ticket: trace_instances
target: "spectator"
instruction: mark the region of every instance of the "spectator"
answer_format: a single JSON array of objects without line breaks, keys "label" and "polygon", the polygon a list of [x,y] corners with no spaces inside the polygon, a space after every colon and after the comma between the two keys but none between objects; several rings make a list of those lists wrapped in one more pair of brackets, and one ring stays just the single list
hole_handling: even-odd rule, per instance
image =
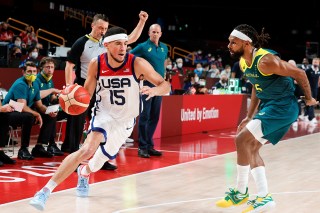
[{"label": "spectator", "polygon": [[[30,139],[31,129],[34,124],[39,124],[41,128],[43,122],[40,113],[30,107],[36,108],[39,111],[43,113],[46,111],[47,107],[42,104],[40,96],[40,92],[37,88],[33,87],[33,83],[37,76],[37,69],[36,65],[31,61],[27,61],[23,70],[23,76],[17,79],[10,88],[2,104],[4,105],[9,103],[10,100],[16,101],[23,104],[22,112],[15,111],[8,114],[9,125],[14,126],[22,126],[21,141],[21,147],[18,152],[18,158],[25,160],[33,160],[34,158],[30,153],[28,149],[30,143]],[[6,135],[8,131],[9,126],[7,126],[7,129],[2,129],[0,133]]]},{"label": "spectator", "polygon": [[198,78],[201,78],[202,76],[203,71],[203,67],[201,63],[197,63],[196,65],[196,69],[195,67],[194,72]]},{"label": "spectator", "polygon": [[[193,72],[191,72],[187,74],[187,76],[184,81],[183,90],[186,91],[187,94],[191,92],[192,92],[192,86],[196,83],[195,80],[195,73]],[[195,94],[195,91],[194,92]]]},{"label": "spectator", "polygon": [[7,42],[12,43],[12,42],[14,35],[13,31],[12,31],[8,29],[9,25],[7,22],[3,22],[1,23],[0,34],[0,41],[3,42]]},{"label": "spectator", "polygon": [[21,49],[17,46],[13,47],[10,51],[9,56],[9,60],[8,67],[11,68],[18,68],[20,66],[21,62],[22,53]]},{"label": "spectator", "polygon": [[220,76],[220,70],[218,69],[216,64],[215,63],[211,63],[210,66],[210,68],[207,73],[207,77],[212,78],[219,78]]},{"label": "spectator", "polygon": [[176,61],[176,66],[174,67],[174,71],[178,73],[180,77],[181,76],[185,76],[184,75],[183,59],[181,58],[177,58]]},{"label": "spectator", "polygon": [[[148,158],[151,156],[161,156],[162,153],[154,149],[153,137],[159,118],[162,99],[162,96],[147,97],[147,95],[142,95],[143,106],[143,110],[139,117],[138,130],[139,128],[139,145],[138,156],[144,158]],[[164,78],[165,73],[166,61],[168,57],[168,49],[166,44],[159,41],[162,35],[161,26],[158,24],[152,24],[149,29],[148,34],[150,38],[146,41],[137,45],[136,47],[132,49],[130,53],[143,58],[147,60],[160,75]],[[144,81],[144,86],[154,87],[154,85],[148,81]]]},{"label": "spectator", "polygon": [[304,58],[303,57],[302,64],[297,67],[304,70],[305,70],[309,68],[310,68],[310,66],[308,58]]},{"label": "spectator", "polygon": [[216,89],[228,89],[228,77],[226,73],[222,73],[220,76],[220,80],[218,82],[217,81],[215,85]]},{"label": "spectator", "polygon": [[19,36],[15,36],[13,37],[13,41],[9,46],[9,50],[11,50],[15,47],[19,47],[21,50],[22,54],[26,54],[27,50],[26,51],[26,46],[22,41],[21,37]]},{"label": "spectator", "polygon": [[23,43],[25,43],[27,49],[31,47],[32,46],[37,47],[37,49],[42,49],[42,44],[38,43],[38,39],[34,31],[33,32],[33,27],[29,25],[28,24],[25,28],[25,31],[21,32],[19,35],[22,39]]},{"label": "spectator", "polygon": [[[34,157],[47,157],[49,158],[55,156],[63,156],[64,153],[58,148],[55,142],[56,130],[56,123],[57,119],[60,120],[67,116],[63,111],[58,112],[52,112],[48,114],[40,112],[43,121],[43,125],[40,129],[39,135],[37,141],[37,143],[31,152]],[[48,57],[44,57],[40,62],[40,71],[37,76],[36,80],[34,83],[34,87],[38,87],[36,88],[39,89],[42,103],[47,107],[51,105],[58,104],[58,98],[57,94],[61,93],[61,90],[54,88],[54,83],[52,79],[54,73],[55,67],[55,62],[53,58]],[[43,145],[47,145],[49,143],[46,151]]]},{"label": "spectator", "polygon": [[38,67],[40,62],[39,53],[39,49],[35,46],[30,46],[28,49],[28,55],[26,59],[22,61],[20,65],[19,66],[20,68],[25,66],[26,62],[31,61]]},{"label": "spectator", "polygon": [[221,71],[221,75],[224,74],[226,74],[229,80],[231,77],[231,66],[229,65],[225,65],[225,69]]}]

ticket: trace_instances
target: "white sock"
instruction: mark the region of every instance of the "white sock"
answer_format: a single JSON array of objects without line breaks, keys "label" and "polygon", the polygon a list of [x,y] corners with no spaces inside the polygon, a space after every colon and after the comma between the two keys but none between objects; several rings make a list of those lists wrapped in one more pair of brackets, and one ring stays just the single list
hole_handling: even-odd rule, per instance
[{"label": "white sock", "polygon": [[50,179],[44,187],[45,187],[50,190],[50,193],[52,193],[52,192],[55,188],[57,185],[57,183]]},{"label": "white sock", "polygon": [[250,169],[250,165],[244,166],[237,165],[237,183],[236,188],[240,193],[245,194],[248,184],[249,175]]},{"label": "white sock", "polygon": [[253,177],[256,184],[257,190],[258,190],[258,194],[256,194],[260,197],[265,197],[268,193],[268,187],[266,175],[265,171],[265,167],[263,166],[258,166],[260,167],[253,168],[251,171],[251,173]]},{"label": "white sock", "polygon": [[81,169],[80,173],[82,176],[86,176],[86,177],[90,175],[91,174],[87,171],[86,166],[87,165],[83,165]]}]

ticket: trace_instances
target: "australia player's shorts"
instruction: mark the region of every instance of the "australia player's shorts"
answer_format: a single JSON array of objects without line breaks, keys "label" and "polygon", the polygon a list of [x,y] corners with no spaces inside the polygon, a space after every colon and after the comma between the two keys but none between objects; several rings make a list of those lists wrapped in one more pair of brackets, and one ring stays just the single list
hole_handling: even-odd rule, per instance
[{"label": "australia player's shorts", "polygon": [[96,116],[92,117],[88,131],[95,131],[100,132],[104,135],[105,141],[102,141],[100,147],[102,151],[103,154],[105,155],[110,159],[114,159],[115,157],[122,145],[125,141],[131,134],[133,130],[135,123],[136,119],[134,118],[129,119],[120,121],[107,119],[103,116],[97,117],[99,116]]},{"label": "australia player's shorts", "polygon": [[[291,96],[289,97],[285,97],[279,100],[274,100],[264,101],[260,104],[258,113],[254,116],[253,120],[249,122],[246,126],[250,132],[254,135],[256,139],[262,143],[266,143],[265,139],[269,141],[274,145],[280,141],[282,137],[286,134],[290,127],[292,123],[296,121],[298,117],[299,109],[297,100],[295,96]],[[262,123],[255,121],[256,119],[261,121]],[[260,131],[258,126],[262,125]]]}]

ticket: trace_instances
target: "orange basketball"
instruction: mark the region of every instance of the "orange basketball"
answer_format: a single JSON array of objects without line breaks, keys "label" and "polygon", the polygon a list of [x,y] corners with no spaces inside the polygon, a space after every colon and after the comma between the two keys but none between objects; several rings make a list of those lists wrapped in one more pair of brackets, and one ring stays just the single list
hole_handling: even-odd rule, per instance
[{"label": "orange basketball", "polygon": [[71,115],[78,115],[84,112],[85,112],[89,105],[90,101],[90,95],[88,91],[83,87],[81,85],[75,84],[68,87],[63,90],[62,91],[59,96],[59,103],[63,111]]}]

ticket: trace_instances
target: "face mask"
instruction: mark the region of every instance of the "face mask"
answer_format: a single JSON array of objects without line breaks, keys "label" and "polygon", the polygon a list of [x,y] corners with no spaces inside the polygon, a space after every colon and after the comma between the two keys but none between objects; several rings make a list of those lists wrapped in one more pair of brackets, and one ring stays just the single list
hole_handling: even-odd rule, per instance
[{"label": "face mask", "polygon": [[37,76],[32,74],[27,74],[29,75],[25,75],[25,79],[30,82],[34,82],[36,80]]},{"label": "face mask", "polygon": [[44,73],[44,71],[41,71],[41,75],[44,77],[47,82],[51,80],[52,76],[53,75],[49,76]]},{"label": "face mask", "polygon": [[15,56],[17,58],[21,58],[22,54],[23,53],[16,53]]},{"label": "face mask", "polygon": [[15,46],[20,46],[21,45],[21,41],[16,41],[14,42]]},{"label": "face mask", "polygon": [[203,69],[204,68],[197,68],[197,70],[201,72]]},{"label": "face mask", "polygon": [[36,59],[38,56],[38,52],[32,52],[31,55],[32,58]]},{"label": "face mask", "polygon": [[177,67],[180,68],[182,68],[183,64],[184,63],[177,63]]},{"label": "face mask", "polygon": [[166,68],[170,70],[172,69],[172,65],[167,65],[167,67]]}]

